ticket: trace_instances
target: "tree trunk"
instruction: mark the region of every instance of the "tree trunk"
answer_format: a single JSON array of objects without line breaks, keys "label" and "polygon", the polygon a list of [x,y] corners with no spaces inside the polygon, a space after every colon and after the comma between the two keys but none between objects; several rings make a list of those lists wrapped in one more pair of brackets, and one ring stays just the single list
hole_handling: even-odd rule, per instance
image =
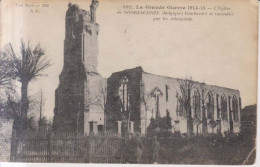
[{"label": "tree trunk", "polygon": [[190,104],[191,102],[190,98],[191,94],[191,90],[188,90],[188,97],[187,102],[188,100],[187,105],[187,129],[188,127],[187,132],[188,137],[192,136],[193,132],[193,125],[192,121],[191,108],[191,104]]},{"label": "tree trunk", "polygon": [[42,118],[42,114],[43,102],[42,96],[42,92],[41,90],[40,103],[40,114],[39,118],[38,131],[40,131],[41,127]]},{"label": "tree trunk", "polygon": [[27,114],[29,106],[28,95],[28,82],[26,81],[22,81],[21,92],[21,123],[20,132],[18,133],[25,134],[22,132],[25,132],[27,124]]},{"label": "tree trunk", "polygon": [[106,120],[106,110],[104,110],[104,131],[105,133],[107,128],[106,125],[107,127]]},{"label": "tree trunk", "polygon": [[17,153],[19,142],[20,135],[19,131],[20,125],[20,119],[19,117],[15,117],[14,120],[12,128],[12,132],[11,147],[11,162],[13,162],[17,161]]}]

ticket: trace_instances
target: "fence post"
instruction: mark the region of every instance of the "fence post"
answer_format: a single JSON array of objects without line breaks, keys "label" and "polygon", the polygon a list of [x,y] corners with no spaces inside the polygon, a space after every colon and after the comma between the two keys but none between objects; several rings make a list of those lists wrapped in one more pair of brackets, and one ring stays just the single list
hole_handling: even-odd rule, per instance
[{"label": "fence post", "polygon": [[92,146],[91,148],[92,140],[91,142],[92,138],[93,137],[88,136],[90,137],[87,137],[87,149],[88,159],[87,159],[89,164],[90,163],[92,162]]}]

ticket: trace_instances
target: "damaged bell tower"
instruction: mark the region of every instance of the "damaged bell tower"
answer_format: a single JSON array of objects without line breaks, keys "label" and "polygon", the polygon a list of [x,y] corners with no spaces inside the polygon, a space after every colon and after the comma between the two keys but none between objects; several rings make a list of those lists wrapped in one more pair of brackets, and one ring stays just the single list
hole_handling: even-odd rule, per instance
[{"label": "damaged bell tower", "polygon": [[55,92],[55,104],[53,126],[54,132],[63,132],[61,131],[71,132],[79,134],[84,134],[88,135],[90,132],[97,133],[98,130],[102,130],[104,123],[104,112],[94,101],[99,95],[100,85],[104,85],[105,79],[101,77],[97,70],[98,60],[98,40],[99,26],[96,22],[96,10],[99,4],[98,0],[92,0],[90,7],[90,12],[79,8],[78,5],[69,3],[67,12],[66,13],[65,28],[66,30],[64,44],[64,63],[62,71],[59,78],[59,85]]}]

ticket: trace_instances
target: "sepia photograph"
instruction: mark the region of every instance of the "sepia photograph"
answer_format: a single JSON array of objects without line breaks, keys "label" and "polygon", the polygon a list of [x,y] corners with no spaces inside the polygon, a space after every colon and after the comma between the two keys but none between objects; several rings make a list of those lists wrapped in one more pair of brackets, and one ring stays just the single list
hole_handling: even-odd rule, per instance
[{"label": "sepia photograph", "polygon": [[221,0],[217,1],[205,0],[194,1],[190,0],[92,0],[1,0],[0,5],[0,162],[15,163],[59,163],[64,165],[69,163],[92,164],[151,164],[192,165],[254,165],[256,159],[258,47],[258,0]]}]

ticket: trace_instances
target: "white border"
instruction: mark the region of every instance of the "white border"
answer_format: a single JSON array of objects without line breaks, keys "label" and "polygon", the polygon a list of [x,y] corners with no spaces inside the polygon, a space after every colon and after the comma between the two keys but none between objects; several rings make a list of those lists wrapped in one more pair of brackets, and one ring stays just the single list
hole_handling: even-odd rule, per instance
[{"label": "white border", "polygon": [[[166,165],[162,165],[142,164],[92,164],[86,163],[88,164],[72,163],[6,163],[0,162],[0,167],[85,167],[89,166],[94,167],[105,167],[103,166],[110,167],[122,167],[120,166],[128,167],[133,166],[137,167],[141,165],[142,166],[150,166],[157,167],[164,166]],[[260,140],[258,136],[260,135],[260,128],[257,128],[257,140],[256,148],[257,146],[256,156],[256,160],[254,165],[250,165],[250,167],[255,167],[260,166],[259,156],[260,144],[259,146]],[[181,166],[183,167],[190,166],[198,167],[202,165],[184,165],[167,164],[167,166],[175,166],[173,167]],[[257,103],[258,101],[257,108],[257,113],[259,113],[259,107],[258,107],[260,103],[260,93],[259,89],[256,90],[258,91],[257,98]],[[260,118],[260,114],[257,114],[257,127],[259,127]],[[241,166],[243,165],[221,165],[221,167],[224,167]],[[258,75],[257,73],[258,79],[260,76],[260,69],[258,65]],[[258,64],[260,64],[259,53],[259,49],[258,50]],[[259,23],[260,21],[260,15],[258,12],[258,21]],[[258,31],[259,34],[260,27],[258,22]],[[211,166],[215,166],[213,165],[203,165],[204,166],[206,167]],[[260,84],[259,80],[258,83],[258,89],[260,85]],[[260,46],[259,42],[258,43],[258,49]],[[260,39],[258,34],[258,42]],[[259,9],[260,11],[260,6]]]}]

